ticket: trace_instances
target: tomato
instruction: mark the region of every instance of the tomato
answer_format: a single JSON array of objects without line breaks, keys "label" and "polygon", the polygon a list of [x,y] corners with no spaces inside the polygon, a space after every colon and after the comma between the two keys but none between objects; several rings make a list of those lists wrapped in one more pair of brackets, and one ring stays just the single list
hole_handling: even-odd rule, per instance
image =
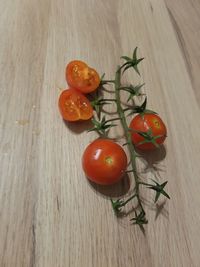
[{"label": "tomato", "polygon": [[86,120],[90,119],[93,115],[93,110],[91,105],[88,99],[82,94],[78,91],[74,89],[67,89],[69,90],[64,90],[61,94],[59,98],[59,106],[60,112],[64,120],[71,121]]},{"label": "tomato", "polygon": [[156,146],[151,142],[142,143],[145,139],[145,138],[136,132],[133,131],[148,132],[150,129],[152,138],[155,140],[156,144],[163,144],[167,134],[167,130],[165,125],[161,118],[158,115],[154,114],[137,114],[132,120],[130,124],[129,128],[132,129],[132,142],[134,143],[136,147],[142,150],[151,150],[156,148]]},{"label": "tomato", "polygon": [[97,139],[90,144],[85,150],[82,159],[82,163],[83,169],[88,179],[98,184],[107,185],[113,184],[120,180],[125,172],[127,165],[127,157],[124,151],[121,146],[110,140],[106,139]]},{"label": "tomato", "polygon": [[100,83],[100,79],[99,75],[95,70],[91,68],[85,63],[81,61],[75,60],[69,63],[66,68],[66,79],[69,86],[77,89],[83,93],[89,93],[97,89]]}]

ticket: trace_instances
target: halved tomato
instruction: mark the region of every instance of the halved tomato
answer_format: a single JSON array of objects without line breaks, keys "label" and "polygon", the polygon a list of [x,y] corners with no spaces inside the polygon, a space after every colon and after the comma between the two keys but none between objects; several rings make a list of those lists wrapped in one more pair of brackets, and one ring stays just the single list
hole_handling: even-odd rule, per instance
[{"label": "halved tomato", "polygon": [[60,112],[64,120],[71,121],[86,120],[90,119],[93,115],[93,110],[91,105],[89,101],[85,96],[75,89],[67,89],[69,90],[64,90],[61,94],[59,98],[59,106]]},{"label": "halved tomato", "polygon": [[83,93],[89,93],[97,89],[100,83],[100,78],[98,73],[94,69],[89,67],[86,63],[83,62],[78,60],[74,60],[69,63],[66,68],[66,79],[69,86],[77,89]]}]

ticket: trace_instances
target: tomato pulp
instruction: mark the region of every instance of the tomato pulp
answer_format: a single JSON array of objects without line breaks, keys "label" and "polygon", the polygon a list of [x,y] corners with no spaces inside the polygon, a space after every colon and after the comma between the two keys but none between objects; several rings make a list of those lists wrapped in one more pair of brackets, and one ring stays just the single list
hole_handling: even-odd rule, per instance
[{"label": "tomato pulp", "polygon": [[93,115],[93,110],[91,105],[88,99],[82,94],[78,91],[74,89],[67,89],[69,90],[64,90],[61,94],[59,98],[59,106],[60,112],[64,120],[71,121],[86,120],[90,119]]},{"label": "tomato pulp", "polygon": [[88,179],[98,184],[107,185],[113,184],[119,181],[122,177],[127,167],[127,157],[124,151],[121,146],[110,140],[106,139],[97,139],[90,144],[85,150],[82,159],[82,163],[83,169]]},{"label": "tomato pulp", "polygon": [[70,87],[78,89],[80,91],[85,94],[88,93],[92,92],[97,89],[100,83],[100,78],[98,73],[94,69],[89,67],[86,63],[83,62],[78,60],[74,60],[69,63],[66,68],[66,78],[67,82]]}]

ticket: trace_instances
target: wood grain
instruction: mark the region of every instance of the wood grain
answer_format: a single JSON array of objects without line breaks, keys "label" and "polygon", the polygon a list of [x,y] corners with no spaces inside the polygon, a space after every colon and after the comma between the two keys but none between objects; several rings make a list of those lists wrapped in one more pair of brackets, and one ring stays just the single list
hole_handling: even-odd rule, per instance
[{"label": "wood grain", "polygon": [[[200,23],[199,19],[200,8],[199,1],[139,0],[98,1],[92,0],[65,0],[33,0],[0,0],[0,39],[0,91],[1,95],[0,112],[0,221],[0,267],[68,267],[97,267],[146,266],[150,267],[199,266],[200,259],[198,234],[200,225],[200,216],[199,212],[200,172],[199,157],[200,151],[199,90],[199,35]],[[168,127],[168,136],[165,148],[147,157],[149,165],[143,176],[149,178],[155,175],[169,181],[168,190],[172,199],[166,203],[162,201],[155,207],[152,202],[153,195],[144,191],[144,198],[150,200],[146,203],[148,222],[145,235],[136,227],[130,225],[129,218],[118,219],[114,216],[108,199],[110,194],[117,195],[127,192],[127,184],[122,184],[111,192],[107,189],[92,186],[87,182],[81,169],[81,155],[87,144],[95,138],[95,134],[87,134],[85,130],[90,127],[90,123],[73,125],[65,124],[60,117],[57,107],[57,100],[61,89],[66,87],[64,73],[65,65],[69,60],[77,58],[86,61],[101,73],[105,72],[108,77],[112,78],[121,55],[130,54],[135,46],[139,46],[139,53],[145,57],[145,62],[141,66],[141,80],[146,82],[145,88],[149,101],[149,107],[157,110],[166,122]],[[134,79],[130,72],[125,78],[125,82]],[[144,172],[144,164],[139,162],[140,169]]]},{"label": "wood grain", "polygon": [[165,0],[169,13],[172,24],[177,37],[178,42],[184,58],[185,62],[190,78],[193,89],[199,104],[200,102],[200,91],[199,93],[200,81],[199,73],[200,65],[200,43],[199,39],[200,33],[200,25],[199,21],[200,11],[200,2],[197,0],[187,1],[189,0],[177,0],[175,1]]}]

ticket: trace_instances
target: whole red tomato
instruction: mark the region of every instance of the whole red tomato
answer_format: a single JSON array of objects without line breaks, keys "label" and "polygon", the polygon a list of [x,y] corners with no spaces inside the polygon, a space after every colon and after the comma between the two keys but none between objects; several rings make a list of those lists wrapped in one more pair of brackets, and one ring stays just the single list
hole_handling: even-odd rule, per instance
[{"label": "whole red tomato", "polygon": [[98,184],[107,185],[113,184],[120,180],[125,172],[127,165],[127,157],[124,151],[121,146],[110,140],[106,139],[97,139],[90,144],[85,150],[82,159],[82,163],[83,169],[88,179]]},{"label": "whole red tomato", "polygon": [[[129,128],[132,129],[132,141],[134,145],[138,148],[142,150],[151,150],[156,148],[156,145],[151,141],[155,140],[153,141],[158,145],[163,144],[167,134],[166,126],[162,120],[158,115],[154,114],[137,114],[132,120],[130,124]],[[146,139],[138,133],[136,132],[145,132],[145,133],[149,132],[149,140]]]},{"label": "whole red tomato", "polygon": [[74,60],[69,63],[66,68],[66,78],[67,82],[70,87],[78,89],[80,91],[85,94],[89,93],[97,89],[100,83],[100,78],[98,73],[97,73],[95,69],[91,68],[85,63],[81,61],[77,60]]}]

